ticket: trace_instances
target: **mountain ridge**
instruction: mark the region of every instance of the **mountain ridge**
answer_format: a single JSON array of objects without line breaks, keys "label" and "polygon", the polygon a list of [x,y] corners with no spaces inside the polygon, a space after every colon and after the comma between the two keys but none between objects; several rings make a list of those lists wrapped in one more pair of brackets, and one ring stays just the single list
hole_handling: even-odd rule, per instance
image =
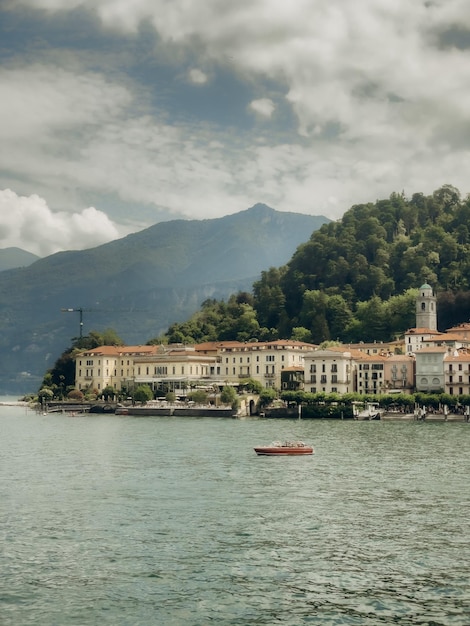
[{"label": "mountain ridge", "polygon": [[40,258],[40,257],[32,253],[18,247],[8,247],[0,249],[0,272],[21,267],[25,267],[30,265]]},{"label": "mountain ridge", "polygon": [[204,220],[176,220],[158,223],[141,231],[87,250],[62,251],[37,260],[30,265],[0,272],[0,348],[6,357],[0,364],[0,390],[31,383],[42,376],[79,330],[78,317],[61,313],[62,309],[84,309],[84,332],[114,328],[127,344],[143,343],[167,329],[170,324],[188,318],[206,298],[225,298],[240,290],[249,290],[262,271],[286,263],[300,244],[307,240],[312,232],[330,220],[326,217],[276,211],[265,205],[257,204],[250,208],[224,217]]}]

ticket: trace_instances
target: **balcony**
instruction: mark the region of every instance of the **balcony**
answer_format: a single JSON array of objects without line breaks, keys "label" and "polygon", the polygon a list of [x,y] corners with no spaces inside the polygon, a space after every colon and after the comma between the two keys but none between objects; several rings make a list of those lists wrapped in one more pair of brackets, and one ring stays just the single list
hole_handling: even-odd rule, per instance
[{"label": "balcony", "polygon": [[264,378],[270,379],[274,379],[276,376],[276,374],[274,373],[264,373]]}]

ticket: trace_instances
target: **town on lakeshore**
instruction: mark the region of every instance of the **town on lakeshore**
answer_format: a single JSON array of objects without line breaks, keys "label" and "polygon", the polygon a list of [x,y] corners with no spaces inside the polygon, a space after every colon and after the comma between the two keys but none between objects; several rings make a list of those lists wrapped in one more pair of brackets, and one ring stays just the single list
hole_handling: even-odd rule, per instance
[{"label": "town on lakeshore", "polygon": [[185,398],[191,388],[210,390],[231,386],[235,388],[248,379],[257,381],[262,389],[276,389],[280,391],[302,391],[311,393],[340,394],[360,393],[365,395],[429,393],[445,393],[455,397],[470,394],[470,324],[462,324],[443,332],[437,331],[437,316],[436,297],[431,286],[425,282],[419,290],[416,302],[416,327],[405,331],[403,338],[393,341],[330,346],[324,349],[312,344],[290,340],[259,342],[222,341],[191,345],[180,344],[129,346],[102,346],[78,353],[75,359],[75,389],[81,391],[95,389],[99,393],[112,387],[117,394],[124,389],[131,389],[138,385],[148,385],[156,397],[164,398],[169,391],[177,398]]}]

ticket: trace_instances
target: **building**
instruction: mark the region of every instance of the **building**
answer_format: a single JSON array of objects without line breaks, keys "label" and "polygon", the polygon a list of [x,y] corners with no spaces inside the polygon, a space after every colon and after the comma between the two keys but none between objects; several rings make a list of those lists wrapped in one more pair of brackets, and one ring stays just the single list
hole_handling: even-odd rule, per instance
[{"label": "building", "polygon": [[243,380],[250,378],[257,381],[265,388],[272,387],[281,390],[281,374],[285,369],[296,368],[303,370],[305,354],[313,349],[314,345],[296,341],[278,340],[270,342],[209,342],[193,346],[180,344],[144,346],[103,346],[80,353],[76,358],[76,372],[75,387],[81,390],[92,389],[100,392],[107,387],[112,387],[118,391],[124,389],[131,389],[138,384],[148,384],[159,396],[171,390],[178,395],[185,395],[187,389],[195,386],[204,387],[231,385],[236,386]]},{"label": "building", "polygon": [[179,344],[172,344],[168,345],[159,345],[156,351],[148,354],[135,355],[132,378],[122,380],[127,388],[131,388],[135,385],[148,384],[158,396],[164,396],[169,392],[173,392],[178,396],[185,396],[190,389],[195,387],[213,390],[214,385],[219,379],[220,369],[216,355],[210,355],[196,350],[194,346]]},{"label": "building", "polygon": [[415,387],[418,392],[433,393],[438,393],[443,392],[445,386],[444,379],[444,360],[449,351],[447,347],[442,345],[436,345],[432,347],[424,347],[415,353],[416,365],[416,374]]},{"label": "building", "polygon": [[405,345],[406,349],[405,351],[407,355],[413,355],[423,348],[428,346],[427,342],[433,337],[433,342],[437,336],[443,334],[429,328],[423,327],[410,328],[405,333]]},{"label": "building", "polygon": [[444,357],[444,391],[451,395],[470,395],[470,352],[465,348],[460,350],[456,350]]},{"label": "building", "polygon": [[354,350],[358,350],[367,354],[376,355],[401,354],[405,352],[405,343],[404,338],[387,342],[381,341],[367,342],[351,343],[347,344],[348,349]]},{"label": "building", "polygon": [[430,338],[440,334],[437,330],[437,302],[431,286],[425,283],[420,287],[416,301],[416,327],[410,329],[405,332],[405,354],[412,355],[425,346],[425,342]]},{"label": "building", "polygon": [[305,391],[312,393],[337,393],[342,394],[354,391],[354,379],[353,374],[355,363],[351,351],[343,347],[334,347],[334,348],[314,350],[305,355],[304,360]]},{"label": "building", "polygon": [[437,300],[432,288],[429,284],[425,283],[419,288],[418,296],[416,300],[416,328],[427,328],[436,331],[437,329]]},{"label": "building", "polygon": [[384,355],[369,355],[358,351],[354,354],[355,368],[355,391],[361,394],[374,395],[380,394],[386,392],[385,375],[385,363],[388,357]]},{"label": "building", "polygon": [[107,387],[112,387],[117,390],[121,389],[123,380],[134,378],[134,360],[136,356],[148,355],[156,352],[157,346],[99,346],[99,347],[81,352],[75,358],[75,389],[84,390],[91,389],[100,392]]},{"label": "building", "polygon": [[221,378],[228,384],[236,385],[243,379],[250,378],[259,382],[263,388],[272,388],[281,389],[281,372],[287,368],[296,367],[303,368],[305,355],[316,347],[312,344],[291,340],[277,340],[269,342],[221,342],[217,344],[217,352],[220,358]]},{"label": "building", "polygon": [[281,371],[281,391],[298,391],[304,389],[304,366],[291,366],[293,367],[288,367]]},{"label": "building", "polygon": [[160,345],[144,346],[103,346],[82,352],[75,358],[76,366],[75,387],[82,391],[90,389],[100,392],[107,387],[111,387],[117,391],[124,389],[130,389],[139,384],[148,384],[155,390],[172,391],[182,393],[195,382],[209,380],[216,371],[217,357],[195,352],[194,347],[180,344],[174,344],[167,346]]},{"label": "building", "polygon": [[384,387],[386,393],[405,393],[410,394],[414,392],[415,384],[415,359],[413,355],[389,355],[384,362]]}]

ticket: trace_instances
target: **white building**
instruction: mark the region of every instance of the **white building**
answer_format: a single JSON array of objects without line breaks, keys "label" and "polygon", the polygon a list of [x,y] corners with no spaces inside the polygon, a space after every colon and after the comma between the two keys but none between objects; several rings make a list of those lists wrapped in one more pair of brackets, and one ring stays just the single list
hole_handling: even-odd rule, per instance
[{"label": "white building", "polygon": [[451,354],[447,354],[444,358],[444,388],[445,392],[451,395],[470,395],[470,352],[465,348],[460,350],[454,350]]},{"label": "white building", "polygon": [[312,351],[307,353],[304,358],[304,383],[305,391],[312,393],[348,393],[354,391],[354,381],[353,372],[355,367],[355,363],[352,354],[350,350],[337,348],[338,349],[325,349]]},{"label": "white building", "polygon": [[416,300],[416,328],[427,328],[436,331],[437,329],[437,300],[432,288],[429,284],[425,283],[419,288],[418,296]]},{"label": "white building", "polygon": [[449,351],[447,347],[441,345],[437,345],[432,347],[424,347],[415,353],[416,367],[416,376],[415,385],[418,392],[434,393],[443,391],[445,387],[444,378],[444,360]]},{"label": "white building", "polygon": [[291,340],[277,340],[269,342],[252,342],[248,343],[234,342],[221,342],[217,344],[217,352],[220,358],[221,374],[222,379],[230,384],[237,384],[241,379],[251,378],[259,382],[263,388],[271,388],[281,389],[281,372],[287,368],[296,367],[304,367],[304,357],[316,346],[307,343]]},{"label": "white building", "polygon": [[129,389],[138,384],[149,384],[154,390],[164,386],[166,392],[185,389],[193,382],[201,380],[209,380],[216,371],[217,357],[197,353],[193,346],[174,345],[167,346],[158,345],[144,346],[103,346],[82,352],[75,359],[76,364],[75,387],[80,390],[92,389],[100,392],[107,387],[111,387],[118,391],[124,388]]}]

